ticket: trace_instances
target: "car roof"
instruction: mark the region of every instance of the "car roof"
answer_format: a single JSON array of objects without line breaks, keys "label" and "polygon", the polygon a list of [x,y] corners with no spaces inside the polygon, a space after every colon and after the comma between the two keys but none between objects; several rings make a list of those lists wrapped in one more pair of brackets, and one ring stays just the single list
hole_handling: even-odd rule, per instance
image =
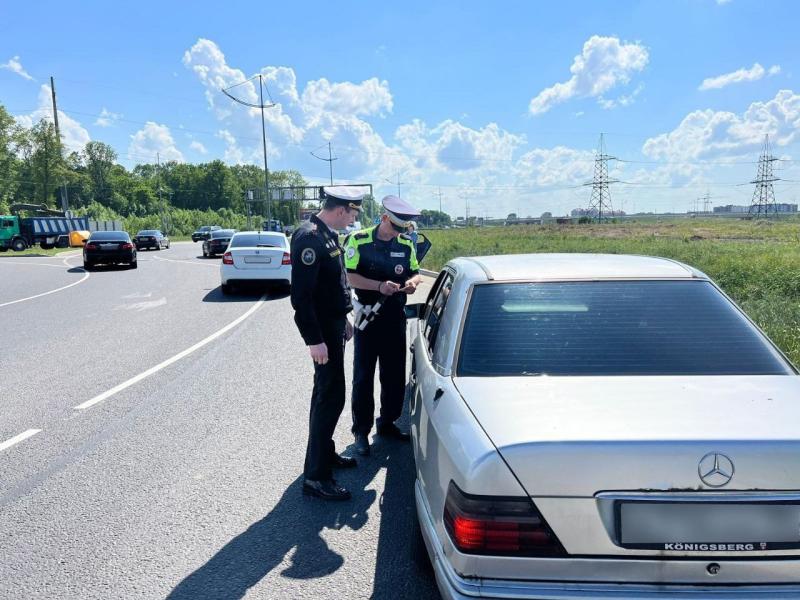
[{"label": "car roof", "polygon": [[681,279],[709,279],[705,274],[680,262],[664,258],[633,255],[569,253],[537,253],[470,257],[454,259],[449,263],[467,278],[475,280],[551,280],[636,278],[647,279],[658,278]]},{"label": "car roof", "polygon": [[237,231],[234,235],[238,236],[243,235],[251,235],[272,236],[278,236],[285,237],[285,234],[283,232],[279,232],[260,230],[256,231],[255,230],[251,231]]}]

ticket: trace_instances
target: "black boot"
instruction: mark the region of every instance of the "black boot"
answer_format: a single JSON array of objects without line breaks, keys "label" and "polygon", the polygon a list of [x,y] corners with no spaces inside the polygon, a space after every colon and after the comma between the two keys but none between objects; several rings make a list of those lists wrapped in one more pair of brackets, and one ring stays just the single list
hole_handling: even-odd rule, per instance
[{"label": "black boot", "polygon": [[357,466],[357,462],[355,458],[349,457],[345,457],[338,454],[334,454],[331,465],[334,468],[354,468]]},{"label": "black boot", "polygon": [[395,439],[401,441],[410,441],[410,434],[402,431],[393,423],[389,423],[387,424],[381,424],[377,426],[377,434],[384,437]]},{"label": "black boot", "polygon": [[333,480],[316,481],[306,479],[303,483],[302,490],[303,494],[319,497],[325,500],[341,501],[351,499],[351,494],[347,489],[339,485]]},{"label": "black boot", "polygon": [[361,456],[368,456],[370,453],[370,445],[366,434],[355,434],[355,444],[356,452]]}]

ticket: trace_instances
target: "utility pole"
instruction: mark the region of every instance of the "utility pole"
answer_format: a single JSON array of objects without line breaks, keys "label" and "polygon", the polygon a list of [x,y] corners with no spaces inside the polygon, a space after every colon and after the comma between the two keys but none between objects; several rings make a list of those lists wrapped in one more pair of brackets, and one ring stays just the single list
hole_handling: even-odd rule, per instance
[{"label": "utility pole", "polygon": [[605,154],[604,141],[604,136],[601,132],[598,150],[596,155],[593,182],[583,184],[586,186],[592,185],[592,192],[588,211],[590,215],[596,210],[598,221],[602,222],[604,212],[613,216],[613,209],[611,202],[609,185],[618,181],[608,177],[608,160],[616,160],[615,157]]},{"label": "utility pole", "polygon": [[256,77],[256,75],[240,83],[221,89],[224,94],[236,102],[249,107],[260,108],[261,113],[264,168],[265,174],[264,179],[265,201],[267,204],[267,216],[268,228],[271,229],[271,200],[269,190],[269,175],[267,157],[266,133],[265,122],[264,109],[276,106],[276,103],[272,102],[268,104],[264,104],[263,97],[263,89],[264,87],[262,74],[258,74],[260,104],[255,104],[246,102],[237,98],[227,91],[248,82]]},{"label": "utility pole", "polygon": [[439,212],[442,213],[442,193],[441,188],[440,186],[438,191],[439,203]]},{"label": "utility pole", "polygon": [[756,179],[750,182],[755,184],[754,192],[750,208],[749,209],[749,214],[757,218],[770,216],[770,213],[777,216],[777,207],[774,192],[773,182],[779,181],[779,178],[773,176],[773,168],[772,163],[778,159],[771,155],[770,150],[769,136],[767,134],[764,139],[764,143],[759,161]]},{"label": "utility pole", "polygon": [[157,188],[159,203],[160,207],[162,203],[161,188],[161,175],[160,158],[160,154],[161,153],[157,152]]},{"label": "utility pole", "polygon": [[[56,94],[54,84],[54,79],[51,75],[50,80],[54,123],[56,135],[58,142],[59,155],[63,157],[62,144],[58,119],[57,109]],[[65,183],[62,183],[61,192],[61,199],[62,209],[65,213],[69,210],[68,191]]]},{"label": "utility pole", "polygon": [[314,153],[320,148],[310,152],[311,155],[321,160],[325,161],[329,163],[330,175],[330,183],[333,187],[333,181],[332,162],[338,159],[338,157],[334,158],[332,155],[331,143],[330,140],[327,144],[328,148],[328,153],[329,155],[327,159]]},{"label": "utility pole", "polygon": [[384,182],[385,181],[391,184],[395,184],[396,183],[397,187],[397,197],[400,198],[401,196],[401,185],[403,184],[400,180],[400,173],[398,170],[396,182],[389,180],[388,178],[384,178]]}]

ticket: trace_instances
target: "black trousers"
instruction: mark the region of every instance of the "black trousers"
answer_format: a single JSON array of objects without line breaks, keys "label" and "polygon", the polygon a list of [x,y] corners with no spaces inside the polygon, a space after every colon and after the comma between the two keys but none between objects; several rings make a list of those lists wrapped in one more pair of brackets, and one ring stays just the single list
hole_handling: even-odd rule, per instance
[{"label": "black trousers", "polygon": [[304,478],[312,480],[327,480],[332,478],[332,459],[335,453],[335,445],[332,438],[340,416],[345,404],[345,377],[344,372],[345,318],[341,317],[321,324],[323,337],[328,350],[328,361],[325,365],[314,364],[315,373],[310,412],[308,441],[304,469]]},{"label": "black trousers", "polygon": [[356,330],[354,338],[354,368],[352,396],[351,402],[353,422],[352,433],[357,434],[368,434],[372,428],[374,419],[374,379],[376,364],[379,363],[381,388],[379,425],[384,424],[391,424],[399,418],[402,412],[405,394],[406,376],[406,319],[404,313],[395,311],[387,314],[380,314],[362,331]]}]

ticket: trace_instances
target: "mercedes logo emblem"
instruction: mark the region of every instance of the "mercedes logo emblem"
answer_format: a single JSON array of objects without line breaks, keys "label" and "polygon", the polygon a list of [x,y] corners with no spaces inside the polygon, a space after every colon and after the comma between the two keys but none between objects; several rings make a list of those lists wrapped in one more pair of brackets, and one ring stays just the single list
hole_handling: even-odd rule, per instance
[{"label": "mercedes logo emblem", "polygon": [[708,486],[715,488],[722,487],[730,482],[734,474],[734,464],[728,456],[717,452],[710,452],[701,459],[698,466],[698,474],[702,482]]}]

